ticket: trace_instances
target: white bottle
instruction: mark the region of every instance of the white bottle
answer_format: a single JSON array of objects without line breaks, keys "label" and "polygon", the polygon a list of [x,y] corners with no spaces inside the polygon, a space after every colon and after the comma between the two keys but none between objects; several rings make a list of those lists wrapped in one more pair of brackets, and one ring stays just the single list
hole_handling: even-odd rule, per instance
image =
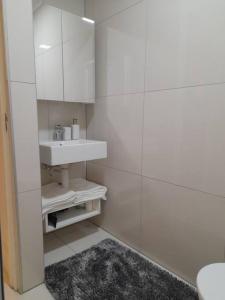
[{"label": "white bottle", "polygon": [[72,138],[73,140],[77,140],[80,139],[80,127],[77,123],[78,121],[77,119],[73,119],[73,124],[71,125],[72,133]]},{"label": "white bottle", "polygon": [[66,141],[71,140],[71,127],[63,127],[63,140]]}]

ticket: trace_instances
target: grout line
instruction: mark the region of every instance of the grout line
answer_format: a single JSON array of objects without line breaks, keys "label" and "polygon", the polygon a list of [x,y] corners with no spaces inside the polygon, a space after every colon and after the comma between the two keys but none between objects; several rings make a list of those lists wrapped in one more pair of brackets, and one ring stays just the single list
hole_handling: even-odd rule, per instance
[{"label": "grout line", "polygon": [[215,86],[220,85],[224,85],[225,83],[225,81],[221,81],[223,82],[216,82],[208,83],[196,84],[184,86],[168,88],[156,89],[149,90],[145,90],[144,93],[153,93],[167,91],[177,90],[184,89],[195,88],[202,87]]},{"label": "grout line", "polygon": [[198,192],[208,195],[222,199],[224,199],[225,197],[225,196],[215,194],[201,190],[186,186],[177,184],[173,182],[168,181],[161,179],[153,177],[149,177],[144,175],[140,175],[144,178],[150,179],[150,180],[159,182],[172,185],[178,187],[188,190],[195,191],[193,192]]},{"label": "grout line", "polygon": [[64,71],[64,48],[63,33],[63,18],[62,9],[60,13],[61,15],[61,31],[62,43],[61,47],[62,53],[62,71],[61,69],[62,73],[62,80],[63,96],[63,102],[65,102],[65,86]]},{"label": "grout line", "polygon": [[96,26],[99,25],[100,25],[106,22],[112,18],[120,14],[133,7],[139,4],[144,1],[146,0],[140,0],[135,3],[117,12],[116,12],[102,20],[98,22],[96,22]]},{"label": "grout line", "polygon": [[215,194],[198,189],[193,188],[186,186],[177,184],[173,182],[167,181],[159,178],[147,176],[142,174],[137,173],[128,171],[113,167],[104,165],[105,164],[99,164],[91,162],[88,162],[88,164],[91,164],[101,168],[111,169],[116,171],[125,173],[136,176],[141,176],[139,177],[150,179],[150,180],[159,182],[172,185],[177,187],[184,188],[184,189],[193,191],[198,192],[215,197],[222,199],[224,199],[225,197],[225,196]]},{"label": "grout line", "polygon": [[[87,117],[87,107],[86,104],[84,110],[85,108],[85,119],[86,133],[86,140],[88,137],[88,132],[87,128],[88,130]],[[85,162],[85,177],[87,180],[87,162]]]},{"label": "grout line", "polygon": [[[146,83],[147,67],[146,69],[147,63],[147,47],[148,43],[147,42],[148,29],[147,22],[148,24],[147,13],[147,2],[146,0],[144,1],[145,13],[144,15],[145,19],[145,32],[144,37],[145,35],[145,42],[144,40],[145,45],[145,49],[144,50],[145,54],[144,61],[144,91],[146,88]],[[140,164],[141,168],[141,174],[143,174],[143,161],[144,141],[144,136],[145,116],[145,100],[146,96],[144,92],[143,96],[142,101],[142,126],[141,133],[142,131],[141,144],[141,160]],[[140,184],[140,236],[143,226],[143,212],[142,214],[143,208],[143,178],[141,175]]]},{"label": "grout line", "polygon": [[115,240],[122,245],[126,247],[139,255],[157,267],[162,270],[167,272],[168,273],[172,276],[176,278],[180,281],[181,281],[195,290],[196,290],[196,287],[192,284],[181,277],[177,275],[173,272],[169,270],[165,267],[161,265],[144,254],[141,250],[136,247],[132,245],[132,246],[116,237],[116,236],[106,229],[95,224],[89,221],[90,223],[98,228],[99,228],[111,236],[111,238]]},{"label": "grout line", "polygon": [[[127,247],[129,249],[135,253],[142,257],[146,260],[151,263],[155,266],[164,271],[168,273],[173,277],[184,283],[189,286],[195,290],[196,290],[196,287],[195,286],[173,272],[169,270],[165,267],[161,265],[155,261],[150,258],[150,257],[146,255],[139,249],[133,245],[129,245],[128,243],[124,242],[118,238],[113,234],[106,229],[95,224],[90,221],[85,221],[89,223],[93,226],[105,232],[108,237],[104,237],[102,240],[102,241],[106,238],[110,238],[116,241],[123,246]],[[77,252],[66,243],[58,236],[56,232],[53,233],[53,234],[56,239],[62,243],[63,243],[63,246],[69,248],[75,254],[81,253],[79,252],[81,251]],[[90,248],[90,246],[86,247],[88,248],[84,248],[84,251]],[[91,247],[97,244],[98,243],[92,243]]]},{"label": "grout line", "polygon": [[10,83],[18,83],[25,84],[36,85],[36,82],[31,82],[19,81],[13,80],[9,80]]},{"label": "grout line", "polygon": [[[65,243],[57,233],[57,229],[54,233],[55,238],[63,244],[63,246],[69,248],[71,250],[73,250],[71,251],[75,254],[77,253],[67,244],[69,243]],[[62,227],[61,229],[63,229]]]},{"label": "grout line", "polygon": [[160,92],[178,90],[187,89],[191,88],[206,87],[214,86],[225,85],[225,80],[223,83],[223,81],[221,82],[217,82],[201,84],[191,85],[177,87],[165,88],[160,89],[146,90],[134,92],[120,93],[116,94],[100,95],[96,97],[96,102],[99,101],[103,101],[103,98],[117,97],[122,96],[134,95],[139,94],[148,94]]},{"label": "grout line", "polygon": [[[111,94],[99,96],[96,96],[96,102],[99,101],[104,101],[105,98],[116,97],[124,96],[133,95],[140,95],[146,93],[143,91],[139,91],[135,92],[129,92],[125,93]],[[95,104],[94,102],[93,104]]]},{"label": "grout line", "polygon": [[40,191],[41,191],[41,185],[40,188],[32,189],[24,191],[19,191],[17,192],[19,196],[19,194],[24,194],[29,192]]}]

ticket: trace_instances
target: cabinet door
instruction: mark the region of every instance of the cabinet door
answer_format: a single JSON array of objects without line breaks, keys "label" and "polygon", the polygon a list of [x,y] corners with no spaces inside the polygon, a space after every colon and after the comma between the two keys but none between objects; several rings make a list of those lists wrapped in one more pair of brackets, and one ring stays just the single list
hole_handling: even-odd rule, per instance
[{"label": "cabinet door", "polygon": [[34,11],[34,32],[35,50],[36,70],[37,92],[37,98],[43,100],[52,100],[63,101],[63,78],[62,45],[62,11],[55,7],[44,4]]},{"label": "cabinet door", "polygon": [[71,13],[62,10],[62,21],[63,43],[63,63],[64,85],[64,101],[73,102],[80,102],[89,103],[94,102],[95,96],[95,28],[94,24],[86,22],[80,17]]}]

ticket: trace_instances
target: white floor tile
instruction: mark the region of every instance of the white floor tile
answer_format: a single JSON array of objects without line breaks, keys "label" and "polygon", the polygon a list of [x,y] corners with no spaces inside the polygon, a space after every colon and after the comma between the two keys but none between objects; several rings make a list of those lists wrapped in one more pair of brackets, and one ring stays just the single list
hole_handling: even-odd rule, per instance
[{"label": "white floor tile", "polygon": [[103,230],[96,226],[92,224],[87,222],[84,222],[80,224],[76,224],[70,228],[65,228],[65,230],[61,230],[57,232],[56,233],[57,237],[76,253],[80,252],[87,249],[103,240],[107,238],[112,238],[112,236]]},{"label": "white floor tile", "polygon": [[[89,222],[85,221],[65,228],[54,232],[44,236],[45,260],[45,266],[61,261],[77,253],[87,249],[96,244],[107,238],[110,238],[117,241],[121,244],[129,248],[138,253],[146,259],[150,261],[151,260],[122,242],[117,239],[110,234],[100,228]],[[7,286],[5,286],[5,300],[47,300],[53,300],[53,298],[48,291],[44,284],[22,295],[20,295],[12,290]]]},{"label": "white floor tile", "polygon": [[41,300],[39,299],[46,300],[52,300],[54,299],[48,291],[45,285],[44,284],[22,295],[19,294],[15,292],[7,286],[5,286],[5,300]]},{"label": "white floor tile", "polygon": [[47,266],[63,260],[69,257],[74,255],[74,252],[55,236],[56,235],[51,234],[50,235],[46,235],[44,238],[44,242],[45,260],[45,266]]}]

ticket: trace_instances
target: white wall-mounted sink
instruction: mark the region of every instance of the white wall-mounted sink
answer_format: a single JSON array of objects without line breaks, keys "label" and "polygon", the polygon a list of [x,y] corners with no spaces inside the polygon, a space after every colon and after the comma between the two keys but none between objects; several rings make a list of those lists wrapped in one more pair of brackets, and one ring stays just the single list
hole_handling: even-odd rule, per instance
[{"label": "white wall-mounted sink", "polygon": [[94,160],[98,159],[107,158],[107,143],[103,141],[86,140],[80,139],[81,140],[61,141],[53,141],[40,143],[40,159],[42,163],[53,166],[84,161]]}]

